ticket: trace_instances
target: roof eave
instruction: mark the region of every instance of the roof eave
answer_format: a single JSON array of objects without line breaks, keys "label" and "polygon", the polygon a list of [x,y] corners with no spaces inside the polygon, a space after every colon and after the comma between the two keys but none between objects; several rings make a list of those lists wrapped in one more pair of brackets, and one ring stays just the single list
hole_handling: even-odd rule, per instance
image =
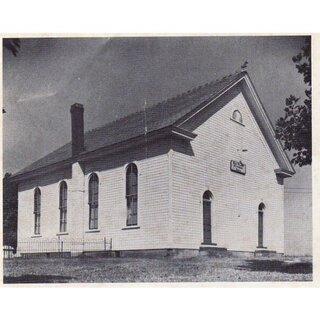
[{"label": "roof eave", "polygon": [[170,135],[176,138],[182,139],[187,141],[191,141],[198,136],[197,135],[184,129],[173,126],[168,126],[163,128],[146,133],[121,142],[106,146],[100,148],[92,151],[87,152],[83,152],[76,156],[77,157],[72,157],[65,160],[61,161],[29,171],[18,174],[13,175],[10,179],[10,181],[15,182],[19,182],[23,180],[31,178],[45,173],[53,172],[71,165],[76,162],[86,161],[92,159],[99,157],[99,156],[117,152],[135,146],[140,143],[145,143],[146,141],[150,142],[156,139]]},{"label": "roof eave", "polygon": [[169,136],[170,135],[176,138],[179,138],[188,141],[194,140],[198,136],[194,133],[186,130],[172,125],[145,133],[127,140],[123,141],[119,143],[107,146],[88,152],[80,154],[77,161],[84,161],[98,157],[101,155],[104,155],[121,151],[121,150],[126,149],[141,143],[151,142],[157,139]]},{"label": "roof eave", "polygon": [[292,177],[295,173],[295,171],[289,171],[285,169],[279,168],[280,169],[276,169],[273,171],[277,174],[276,175],[281,177],[284,178]]},{"label": "roof eave", "polygon": [[198,135],[194,133],[184,129],[176,126],[172,126],[171,131],[171,132],[175,137],[188,141],[193,141],[197,136]]},{"label": "roof eave", "polygon": [[65,168],[69,166],[73,163],[75,162],[74,158],[68,158],[68,159],[61,161],[45,166],[32,170],[28,171],[18,174],[14,174],[14,175],[10,177],[10,181],[16,183],[45,173],[54,172],[61,169]]}]

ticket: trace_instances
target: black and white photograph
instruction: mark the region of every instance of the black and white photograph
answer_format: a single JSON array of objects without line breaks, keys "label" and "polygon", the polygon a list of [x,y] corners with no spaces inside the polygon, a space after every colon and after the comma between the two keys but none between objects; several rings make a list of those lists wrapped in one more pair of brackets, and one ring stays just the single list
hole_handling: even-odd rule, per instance
[{"label": "black and white photograph", "polygon": [[295,35],[192,35],[171,36],[145,35],[85,37],[2,37],[3,113],[3,285],[21,284],[221,283],[313,282],[312,164],[312,36],[308,34]]}]

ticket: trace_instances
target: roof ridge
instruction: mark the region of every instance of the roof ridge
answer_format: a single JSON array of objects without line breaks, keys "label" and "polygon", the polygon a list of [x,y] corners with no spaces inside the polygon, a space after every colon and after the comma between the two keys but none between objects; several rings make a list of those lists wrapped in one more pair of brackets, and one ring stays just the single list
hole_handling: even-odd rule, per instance
[{"label": "roof ridge", "polygon": [[[230,74],[205,83],[202,85],[197,86],[176,95],[170,98],[165,99],[146,107],[146,110],[150,110],[160,106],[174,101],[190,95],[190,94],[195,93],[204,88],[211,86],[238,74],[243,73],[245,72],[240,70],[238,70],[233,73]],[[145,112],[145,110],[138,110],[134,112],[133,112],[111,121],[97,127],[89,130],[84,133],[88,134],[98,130],[105,127],[106,126],[122,121],[127,118],[131,117],[137,114],[140,114]]]},{"label": "roof ridge", "polygon": [[216,79],[209,82],[207,82],[202,85],[197,86],[190,89],[174,96],[170,98],[163,100],[149,107],[147,108],[149,108],[166,103],[170,102],[187,95],[191,93],[194,93],[203,88],[217,83],[230,77],[239,74],[243,72],[238,70],[226,76],[221,77]]}]

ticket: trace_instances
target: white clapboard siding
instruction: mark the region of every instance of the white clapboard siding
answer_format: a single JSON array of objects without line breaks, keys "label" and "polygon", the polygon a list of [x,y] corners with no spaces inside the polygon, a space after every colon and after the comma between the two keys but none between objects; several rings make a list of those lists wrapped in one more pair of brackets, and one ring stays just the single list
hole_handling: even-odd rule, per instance
[{"label": "white clapboard siding", "polygon": [[[147,151],[153,155],[145,160],[143,155],[146,151],[144,147],[132,149],[86,165],[86,185],[88,182],[88,178],[93,171],[97,173],[99,177],[99,225],[100,233],[112,238],[114,250],[132,250],[145,249],[166,248],[168,245],[167,241],[168,237],[168,222],[169,204],[168,187],[169,165],[168,156],[165,152],[164,146],[161,146],[162,150],[155,152],[154,148],[159,148],[158,144],[149,144]],[[131,162],[137,163],[138,171],[138,225],[139,229],[126,229],[126,220],[127,214],[125,192],[125,167]],[[85,216],[88,212],[87,197],[87,185],[85,191]],[[92,237],[97,236],[86,232],[86,237]],[[114,168],[110,168],[112,164],[116,164]]]},{"label": "white clapboard siding", "polygon": [[[197,128],[193,131],[198,135],[191,143],[194,156],[175,151],[172,157],[173,179],[172,207],[173,221],[173,243],[176,247],[187,248],[198,248],[203,240],[202,205],[202,195],[207,189],[213,193],[212,214],[212,239],[217,245],[233,250],[254,251],[258,243],[258,206],[261,201],[267,206],[264,217],[264,244],[268,249],[283,252],[283,186],[278,184],[274,170],[278,168],[275,160],[267,146],[255,122],[243,95],[239,94]],[[246,175],[230,172],[230,160],[242,160],[246,165],[247,171]],[[242,113],[244,126],[231,120],[232,112],[236,109]],[[181,144],[175,143],[174,149],[182,150]],[[245,153],[239,150],[248,149]]]},{"label": "white clapboard siding", "polygon": [[290,189],[285,192],[285,253],[288,255],[300,256],[307,255],[312,255],[312,239],[313,235],[312,230],[312,195],[311,190],[305,189]]},{"label": "white clapboard siding", "polygon": [[[71,180],[71,168],[68,174],[64,171],[48,174],[21,184],[19,190],[19,241],[34,239],[40,241],[44,239],[57,238],[59,231],[59,185],[62,180],[67,181],[68,189],[67,234],[59,235],[61,239],[80,239],[89,240],[106,238],[108,242],[112,238],[112,249],[117,250],[128,250],[168,248],[169,186],[169,141],[160,140],[154,143],[149,143],[145,146],[133,148],[86,163],[81,166],[77,163],[72,164],[72,178]],[[127,216],[125,192],[125,167],[131,162],[135,162],[138,167],[138,229],[125,229]],[[99,211],[98,230],[89,231],[88,182],[92,171],[99,176]],[[34,237],[33,192],[38,185],[41,190],[41,237]]]},{"label": "white clapboard siding", "polygon": [[[24,241],[34,239],[38,239],[38,235],[34,238],[34,191],[36,187],[39,187],[41,194],[41,215],[40,219],[41,227],[40,231],[41,239],[48,238],[46,239],[56,238],[59,231],[59,218],[60,214],[59,209],[59,187],[62,180],[66,181],[68,187],[70,186],[71,176],[71,168],[66,170],[61,170],[57,172],[39,176],[35,178],[26,180],[19,184],[18,197],[18,241]],[[70,211],[71,205],[70,201],[68,201],[67,210]],[[70,221],[69,225],[72,225],[72,217],[69,217]]]}]

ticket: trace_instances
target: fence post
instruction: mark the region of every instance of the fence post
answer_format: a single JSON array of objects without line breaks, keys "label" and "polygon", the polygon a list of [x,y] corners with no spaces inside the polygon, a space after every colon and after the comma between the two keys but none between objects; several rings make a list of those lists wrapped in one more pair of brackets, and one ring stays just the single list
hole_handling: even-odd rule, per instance
[{"label": "fence post", "polygon": [[104,237],[104,251],[106,251],[106,237]]},{"label": "fence post", "polygon": [[110,251],[112,251],[112,238],[110,238]]}]

